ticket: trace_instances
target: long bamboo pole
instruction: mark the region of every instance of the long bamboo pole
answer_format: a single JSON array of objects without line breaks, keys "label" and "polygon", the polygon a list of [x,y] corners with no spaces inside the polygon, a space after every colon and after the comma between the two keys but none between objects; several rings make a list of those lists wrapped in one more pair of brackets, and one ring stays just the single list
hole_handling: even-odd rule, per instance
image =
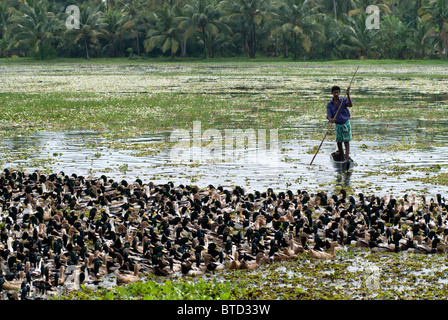
[{"label": "long bamboo pole", "polygon": [[[332,126],[333,122],[330,121],[330,124],[319,146],[310,163],[311,166],[313,162],[323,143],[328,133]],[[333,119],[334,120],[335,120],[341,107],[344,100],[347,94],[346,92],[344,96],[344,97],[341,101],[337,111]],[[355,71],[355,72],[352,77],[349,85],[348,88],[350,88],[354,78],[358,70],[359,66],[358,66]]]}]

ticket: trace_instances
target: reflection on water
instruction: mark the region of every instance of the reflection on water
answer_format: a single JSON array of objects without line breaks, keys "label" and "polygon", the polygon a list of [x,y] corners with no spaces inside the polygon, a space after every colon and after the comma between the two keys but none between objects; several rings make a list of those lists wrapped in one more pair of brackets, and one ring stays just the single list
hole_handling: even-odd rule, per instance
[{"label": "reflection on water", "polygon": [[353,172],[353,170],[342,170],[338,169],[340,170],[336,170],[337,175],[336,176],[336,181],[335,179],[336,184],[344,188],[348,188],[352,186],[351,185],[350,179]]},{"label": "reflection on water", "polygon": [[[423,178],[447,172],[448,165],[445,127],[448,123],[416,121],[389,123],[352,120],[354,136],[372,137],[363,141],[351,141],[351,156],[355,161],[355,167],[347,172],[336,171],[330,164],[330,154],[335,148],[335,142],[328,136],[311,166],[309,165],[314,153],[309,152],[321,142],[315,139],[316,127],[322,127],[322,138],[327,126],[309,122],[291,130],[295,132],[290,137],[279,139],[276,153],[260,153],[259,146],[234,147],[227,150],[215,149],[222,141],[218,139],[213,145],[208,140],[197,146],[190,146],[182,151],[186,154],[201,154],[190,161],[173,161],[173,145],[170,141],[170,133],[150,134],[123,141],[114,141],[92,132],[40,132],[29,136],[4,139],[0,145],[2,153],[2,168],[10,167],[22,169],[28,172],[38,169],[54,172],[63,171],[68,174],[99,176],[103,174],[113,179],[141,179],[145,182],[165,183],[170,180],[177,184],[195,184],[203,188],[210,184],[227,187],[238,185],[250,190],[266,190],[269,186],[275,190],[308,190],[313,192],[321,190],[333,191],[342,187],[351,188],[356,192],[373,193],[379,195],[400,194],[404,192],[427,192],[433,195],[437,193],[447,194],[448,186],[430,185],[409,179],[417,177]],[[125,143],[126,149],[113,147],[111,142]],[[220,152],[230,152],[232,157],[222,157]]]}]

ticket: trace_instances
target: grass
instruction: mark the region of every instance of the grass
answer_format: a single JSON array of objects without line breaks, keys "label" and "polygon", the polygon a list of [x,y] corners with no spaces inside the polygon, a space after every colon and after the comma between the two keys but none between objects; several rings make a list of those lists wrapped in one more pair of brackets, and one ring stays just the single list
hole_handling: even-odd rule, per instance
[{"label": "grass", "polygon": [[221,98],[211,97],[204,94],[190,94],[178,95],[174,93],[157,93],[149,95],[140,95],[97,99],[91,94],[80,94],[73,100],[73,96],[61,93],[50,93],[43,96],[38,94],[0,93],[0,99],[5,102],[0,105],[0,109],[2,113],[0,128],[3,135],[44,130],[55,131],[80,130],[90,130],[122,136],[134,136],[144,132],[159,132],[177,129],[189,129],[194,121],[201,121],[204,130],[213,127],[225,127],[230,125],[234,128],[244,128],[250,124],[252,128],[264,127],[273,128],[281,126],[285,118],[300,111],[288,110],[281,112],[273,112],[268,108],[258,107],[249,102],[233,103]]},{"label": "grass", "polygon": [[[301,121],[316,121],[320,131],[324,116],[326,103],[330,96],[326,89],[336,82],[342,86],[346,85],[356,64],[362,65],[352,87],[352,95],[355,106],[352,112],[354,118],[379,120],[416,119],[448,119],[448,114],[444,101],[431,101],[430,96],[441,95],[446,87],[446,69],[442,60],[420,61],[356,61],[314,62],[223,60],[185,60],[173,62],[169,59],[145,60],[109,59],[37,61],[26,59],[0,59],[0,66],[9,72],[3,72],[0,97],[0,134],[4,136],[42,130],[60,131],[69,130],[90,130],[122,136],[133,136],[143,132],[158,132],[191,127],[193,120],[201,120],[204,130],[211,128],[275,128],[286,129]],[[403,76],[413,75],[409,80],[403,82]],[[328,70],[328,64],[335,66]],[[23,74],[23,67],[28,71]]]},{"label": "grass", "polygon": [[174,280],[166,279],[153,279],[149,276],[143,281],[134,282],[125,286],[117,286],[112,289],[94,290],[88,289],[85,285],[81,285],[81,290],[73,292],[67,295],[52,297],[58,300],[234,300],[243,297],[246,291],[243,287],[236,287],[229,281],[223,281],[217,280],[214,276],[208,279],[200,278],[196,279],[190,278],[182,278]]},{"label": "grass", "polygon": [[32,58],[20,57],[0,58],[0,64],[43,64],[52,65],[56,63],[71,63],[94,64],[111,64],[162,63],[172,63],[176,64],[183,63],[208,63],[212,64],[221,63],[244,63],[248,64],[259,63],[280,63],[303,64],[309,64],[354,65],[377,65],[400,64],[412,65],[414,64],[421,65],[446,64],[448,60],[443,58],[439,59],[412,59],[406,60],[380,59],[374,60],[370,59],[355,60],[351,59],[329,60],[320,60],[304,61],[289,59],[285,59],[281,57],[269,57],[271,58],[257,57],[254,59],[248,59],[245,57],[218,57],[211,59],[205,59],[201,57],[172,58],[168,57],[140,58],[133,59],[127,58],[92,58],[88,60],[84,58],[58,58],[46,60],[41,60]]}]

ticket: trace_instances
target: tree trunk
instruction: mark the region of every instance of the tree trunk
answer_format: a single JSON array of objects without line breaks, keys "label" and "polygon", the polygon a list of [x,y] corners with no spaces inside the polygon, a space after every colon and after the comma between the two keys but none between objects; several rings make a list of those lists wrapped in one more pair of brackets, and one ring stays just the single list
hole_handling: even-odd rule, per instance
[{"label": "tree trunk", "polygon": [[284,58],[288,58],[288,49],[287,40],[285,35],[283,35],[284,52]]},{"label": "tree trunk", "polygon": [[107,4],[107,6],[108,10],[112,10],[113,4],[114,6],[114,1],[112,0],[106,0]]},{"label": "tree trunk", "polygon": [[256,52],[256,32],[255,23],[252,23],[252,31],[250,37],[250,54],[250,58],[255,58]]},{"label": "tree trunk", "polygon": [[86,53],[86,59],[89,60],[89,52],[88,47],[87,38],[85,35],[84,41]]},{"label": "tree trunk", "polygon": [[445,51],[445,58],[448,57],[448,51],[447,40],[445,39],[443,39],[443,45],[442,52]]},{"label": "tree trunk", "polygon": [[214,39],[214,35],[212,35],[211,38],[211,50],[210,57],[213,58],[214,58],[214,50],[215,52],[214,43],[215,43]]},{"label": "tree trunk", "polygon": [[114,42],[114,38],[112,35],[111,39],[110,43],[111,42],[110,54],[110,57],[115,57],[115,51]]},{"label": "tree trunk", "polygon": [[277,36],[275,38],[275,57],[278,57],[279,55],[278,47],[279,45],[279,40]]},{"label": "tree trunk", "polygon": [[124,57],[123,44],[123,42],[120,38],[119,45],[119,55],[120,57]]},{"label": "tree trunk", "polygon": [[203,40],[203,50],[204,58],[207,58],[206,45],[206,35],[205,28],[202,24],[201,28],[202,26]]},{"label": "tree trunk", "polygon": [[443,33],[443,24],[442,22],[439,26],[439,35],[441,47],[440,57],[441,56],[445,53],[445,57],[448,57],[447,39],[447,35],[444,31]]},{"label": "tree trunk", "polygon": [[298,49],[297,40],[297,36],[294,32],[294,59],[295,61],[298,57]]},{"label": "tree trunk", "polygon": [[187,56],[186,52],[187,42],[187,37],[186,39],[185,35],[181,41],[181,57],[185,57]]},{"label": "tree trunk", "polygon": [[256,26],[254,23],[253,30],[253,57],[255,58],[256,53],[257,49],[257,45],[256,32]]},{"label": "tree trunk", "polygon": [[243,32],[243,46],[242,44],[243,49],[242,51],[245,57],[247,57],[247,37],[246,33]]},{"label": "tree trunk", "polygon": [[136,29],[136,37],[137,51],[137,55],[140,56],[140,44],[138,31]]},{"label": "tree trunk", "polygon": [[333,0],[334,17],[334,18],[337,22],[337,11],[336,0]]}]

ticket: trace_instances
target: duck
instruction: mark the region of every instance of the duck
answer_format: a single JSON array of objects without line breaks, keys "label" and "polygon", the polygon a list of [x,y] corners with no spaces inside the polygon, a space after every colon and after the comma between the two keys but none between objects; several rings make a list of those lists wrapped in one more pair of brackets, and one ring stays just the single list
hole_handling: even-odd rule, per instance
[{"label": "duck", "polygon": [[396,251],[396,247],[395,244],[390,244],[386,242],[380,242],[375,246],[371,247],[371,252],[375,253],[390,252],[394,252]]},{"label": "duck", "polygon": [[294,258],[297,254],[305,252],[305,250],[301,244],[297,244],[292,237],[289,241],[289,246],[284,248],[283,251],[285,254],[292,258]]},{"label": "duck", "polygon": [[224,270],[225,268],[223,261],[215,261],[215,260],[212,255],[207,253],[208,254],[203,254],[203,258],[205,267],[207,270],[212,272]]},{"label": "duck", "polygon": [[256,257],[255,261],[248,261],[244,259],[243,259],[240,264],[240,269],[244,269],[251,270],[257,269],[262,263],[263,262],[267,262],[268,260],[263,252],[259,252],[256,256]]},{"label": "duck", "polygon": [[65,282],[66,277],[65,274],[65,267],[63,264],[60,268],[60,269],[57,279],[57,284],[55,285],[59,285],[63,286]]},{"label": "duck", "polygon": [[194,277],[199,276],[204,274],[206,269],[205,265],[201,265],[201,260],[202,252],[198,251],[196,251],[193,257],[186,260],[184,266],[184,272],[187,271],[186,273],[188,276],[192,276]]},{"label": "duck", "polygon": [[408,251],[413,253],[422,254],[430,254],[434,253],[439,252],[441,253],[446,251],[446,244],[441,243],[441,239],[439,237],[435,237],[432,241],[429,237],[424,238],[420,235],[417,235],[412,238],[412,241],[414,244],[413,248],[409,248]]},{"label": "duck", "polygon": [[[282,252],[279,252],[279,250],[277,246],[274,246],[274,250],[275,252],[271,255],[269,257],[271,262],[272,261],[283,261],[290,260],[292,257]],[[269,252],[272,253],[272,251]]]},{"label": "duck", "polygon": [[336,255],[335,251],[335,247],[339,244],[337,242],[333,241],[330,246],[330,253],[322,251],[311,249],[313,248],[309,248],[309,253],[310,257],[317,259],[335,259]]},{"label": "duck", "polygon": [[197,276],[203,275],[205,272],[205,270],[203,268],[195,266],[195,265],[193,262],[190,266],[190,268],[187,273],[188,276],[196,277]]},{"label": "duck", "polygon": [[23,279],[15,280],[8,281],[3,278],[3,276],[1,277],[4,281],[2,285],[2,289],[5,290],[9,291],[10,290],[19,290],[21,287],[24,280]]},{"label": "duck", "polygon": [[371,236],[370,238],[370,233],[366,232],[364,233],[364,237],[360,237],[356,239],[355,246],[358,247],[364,247],[369,248],[371,245],[371,240],[370,242]]},{"label": "duck", "polygon": [[135,282],[139,280],[139,271],[141,268],[140,264],[136,263],[134,265],[134,269],[132,273],[117,270],[113,272],[117,275],[116,276],[117,285],[127,284]]},{"label": "duck", "polygon": [[240,269],[241,265],[241,262],[239,260],[239,254],[237,250],[234,250],[233,256],[227,268],[231,270],[236,270]]},{"label": "duck", "polygon": [[[250,194],[238,186],[231,190],[210,185],[202,190],[197,186],[180,185],[176,187],[172,182],[158,185],[151,182],[145,184],[138,178],[135,183],[110,179],[69,175],[64,173],[52,174],[46,177],[40,172],[29,174],[5,171],[0,173],[1,211],[7,213],[0,218],[5,225],[0,233],[0,249],[4,273],[3,279],[13,283],[18,279],[24,264],[27,284],[48,282],[50,272],[55,278],[50,284],[59,291],[64,286],[72,290],[105,274],[115,273],[132,274],[137,261],[144,269],[162,276],[167,276],[179,271],[186,275],[196,275],[223,270],[253,269],[261,264],[292,259],[301,253],[307,252],[318,259],[335,259],[338,250],[349,244],[371,248],[372,252],[394,252],[405,250],[423,253],[442,253],[447,251],[448,229],[445,200],[439,193],[436,200],[426,201],[422,196],[420,204],[414,196],[398,200],[391,195],[381,197],[358,195],[359,202],[345,191],[329,196],[325,192],[313,193],[303,190],[276,193],[271,187],[264,192],[256,191]],[[30,290],[24,292],[27,299],[37,291],[31,284]],[[340,244],[332,249],[332,240]],[[143,261],[153,262],[147,268]],[[189,251],[197,251],[196,258]],[[322,251],[330,248],[330,253]]]},{"label": "duck", "polygon": [[191,258],[186,258],[185,260],[181,262],[181,271],[183,275],[188,274],[191,269],[192,271],[193,262]]}]

